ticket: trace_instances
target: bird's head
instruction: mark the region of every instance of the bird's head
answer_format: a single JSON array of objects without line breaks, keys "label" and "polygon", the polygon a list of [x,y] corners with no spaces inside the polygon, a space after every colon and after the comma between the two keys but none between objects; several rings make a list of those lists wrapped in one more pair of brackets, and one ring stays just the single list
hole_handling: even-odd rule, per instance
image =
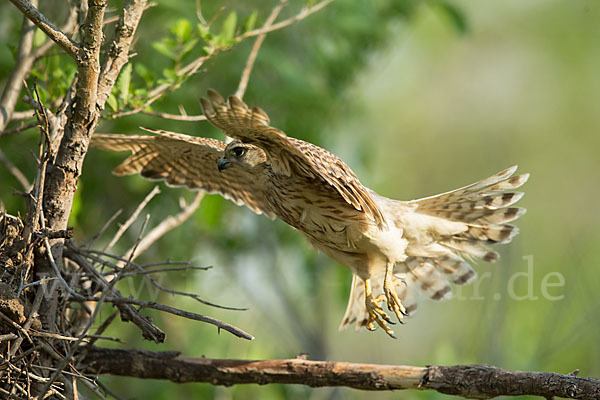
[{"label": "bird's head", "polygon": [[240,141],[236,140],[229,143],[225,148],[223,157],[218,160],[218,168],[220,172],[230,167],[237,166],[246,169],[251,169],[266,161],[266,157],[264,152],[262,149],[251,144],[243,143]]}]

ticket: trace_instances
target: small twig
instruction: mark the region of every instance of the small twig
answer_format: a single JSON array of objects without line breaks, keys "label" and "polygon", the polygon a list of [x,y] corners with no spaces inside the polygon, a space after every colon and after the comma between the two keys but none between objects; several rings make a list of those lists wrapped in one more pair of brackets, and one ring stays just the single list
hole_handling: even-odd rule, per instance
[{"label": "small twig", "polygon": [[311,15],[320,10],[334,1],[335,0],[324,0],[318,3],[317,3],[312,6],[303,8],[299,13],[294,16],[279,22],[268,27],[263,27],[246,32],[236,38],[236,42],[247,38],[282,29]]},{"label": "small twig", "polygon": [[[113,281],[116,279],[122,280],[125,276],[136,275],[143,275],[149,271],[144,270],[144,267],[125,258],[107,253],[90,250],[86,255],[86,257],[93,261],[111,268],[116,271],[120,271],[116,273],[113,272],[106,274],[105,281]],[[185,296],[189,297],[203,304],[222,309],[237,311],[245,311],[247,308],[224,306],[205,300],[194,294],[175,290],[164,287],[153,278],[149,277],[151,283],[160,290],[171,294]],[[112,263],[95,256],[91,253],[103,254],[102,255],[118,260],[118,264]],[[125,264],[130,265],[138,269],[138,271],[132,272],[123,272]],[[202,267],[198,267],[194,269],[207,269]],[[79,250],[80,253],[84,253],[84,250]],[[183,267],[186,269],[191,269],[188,267]]]},{"label": "small twig", "polygon": [[[190,319],[208,323],[216,326],[216,327],[227,331],[238,337],[253,341],[253,336],[234,326],[211,317],[182,310],[176,308],[153,302],[150,302],[137,299],[120,297],[109,297],[104,300],[114,304],[130,304],[137,305],[143,308],[149,308],[154,309]],[[99,301],[94,297],[84,299],[87,301]]]},{"label": "small twig", "polygon": [[[206,270],[210,267],[203,267],[191,265],[185,263],[186,265],[179,267],[171,267],[148,270],[136,271],[128,272],[122,275],[122,279],[123,278],[134,276],[145,275],[166,272],[182,271],[195,270]],[[143,268],[147,266],[141,266]]]},{"label": "small twig", "polygon": [[[61,273],[57,266],[52,253],[50,243],[48,237],[44,237],[43,240],[45,246],[48,259],[56,276],[59,280],[61,284],[68,293],[75,298],[80,300],[85,298],[79,294],[72,289],[63,278]],[[45,229],[45,225],[44,221],[43,214],[42,214],[40,219],[43,229]]]},{"label": "small twig", "polygon": [[152,198],[160,192],[159,186],[157,184],[152,190],[138,206],[134,211],[129,218],[119,229],[111,241],[105,246],[104,250],[105,252],[111,249],[121,237],[126,230],[130,227],[137,218],[139,214]]},{"label": "small twig", "polygon": [[4,320],[9,323],[12,327],[16,329],[26,337],[31,344],[33,344],[33,342],[27,330],[15,322],[10,318],[0,311],[0,318]]},{"label": "small twig", "polygon": [[15,334],[11,333],[7,334],[0,335],[0,342],[4,342],[3,341],[16,339],[19,337]]},{"label": "small twig", "polygon": [[96,380],[95,383],[97,385],[104,391],[108,394],[113,397],[117,400],[124,400],[126,399],[118,395],[111,389],[106,385],[99,380]]},{"label": "small twig", "polygon": [[26,110],[22,111],[13,111],[11,119],[11,121],[15,121],[27,119],[32,118],[36,115],[35,114],[33,110]]},{"label": "small twig", "polygon": [[[133,306],[125,304],[117,305],[123,321],[130,321],[140,328],[145,339],[160,343],[164,341],[165,335],[163,331],[159,328],[148,318],[140,314]],[[115,280],[111,283],[106,280],[102,274],[100,274],[88,260],[88,253],[77,247],[71,242],[67,242],[66,252],[66,256],[75,262],[91,275],[91,276],[103,289],[103,294],[108,292],[114,296],[120,296],[119,290],[111,289],[118,280]],[[100,330],[95,333],[100,333]]]},{"label": "small twig", "polygon": [[[39,122],[35,121],[31,121],[33,122],[26,123],[22,123],[18,126],[0,131],[0,137],[5,136],[12,134],[21,132],[26,130],[37,126]],[[11,120],[15,119],[13,113],[13,116]]]},{"label": "small twig", "polygon": [[0,149],[0,162],[2,162],[10,173],[14,176],[21,185],[26,193],[31,190],[31,184],[26,177],[15,164],[14,164],[6,157],[4,153]]},{"label": "small twig", "polygon": [[167,232],[180,225],[190,217],[199,206],[204,196],[205,192],[201,191],[198,191],[192,202],[183,209],[180,213],[166,218],[158,225],[154,228],[137,244],[136,248],[137,250],[135,254],[133,248],[126,253],[125,258],[131,257],[131,260],[133,260],[142,253]]},{"label": "small twig", "polygon": [[[0,97],[0,131],[4,130],[7,125],[13,118],[14,109],[20,92],[23,79],[30,71],[33,65],[33,61],[29,56],[33,45],[35,30],[35,25],[24,16],[21,28],[21,35],[17,52],[15,65],[7,80],[4,88]],[[37,0],[33,0],[35,5],[37,5]]]},{"label": "small twig", "polygon": [[[119,280],[117,279],[109,284],[107,290],[103,292],[97,302],[96,306],[83,332],[76,342],[71,346],[68,353],[60,363],[56,366],[56,370],[52,375],[49,380],[44,386],[41,391],[42,396],[49,390],[50,386],[59,376],[66,366],[70,361],[85,338],[87,333],[97,317],[101,309],[104,302],[106,301],[107,293],[112,292],[115,284]],[[147,215],[138,235],[137,243],[141,237],[149,219],[149,215]]]},{"label": "small twig", "polygon": [[[247,59],[246,64],[241,76],[235,95],[241,99],[242,99],[245,93],[254,64],[259,50],[266,37],[266,32],[259,34],[255,41]],[[288,0],[281,0],[279,4],[275,7],[274,7],[263,26],[263,29],[267,29],[272,26],[273,23],[276,19]]]},{"label": "small twig", "polygon": [[104,234],[104,233],[108,228],[116,219],[122,212],[124,210],[120,209],[115,213],[109,219],[97,233],[89,239],[84,242],[81,246],[82,247],[87,247],[92,248],[95,243],[96,240]]},{"label": "small twig", "polygon": [[203,115],[195,115],[191,116],[185,115],[169,114],[171,113],[160,112],[145,110],[139,110],[143,114],[153,116],[161,118],[166,119],[181,121],[193,122],[206,120],[206,117]]},{"label": "small twig", "polygon": [[[35,299],[30,312],[26,321],[23,327],[24,331],[28,331],[32,324],[41,305],[43,298],[44,298],[45,286],[43,283],[37,290]],[[23,340],[20,336],[15,342],[13,346],[10,351],[10,356],[13,357],[16,353],[20,346]]]}]

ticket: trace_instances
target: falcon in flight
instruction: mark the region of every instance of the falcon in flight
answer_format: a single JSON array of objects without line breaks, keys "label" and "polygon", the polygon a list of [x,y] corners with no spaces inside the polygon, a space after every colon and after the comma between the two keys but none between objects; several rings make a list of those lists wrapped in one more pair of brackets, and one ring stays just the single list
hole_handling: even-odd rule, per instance
[{"label": "falcon in flight", "polygon": [[273,218],[278,217],[301,232],[314,247],[350,269],[353,275],[349,302],[339,329],[354,324],[374,331],[379,325],[388,335],[395,337],[391,326],[394,315],[400,322],[416,309],[418,297],[422,294],[435,300],[442,300],[451,297],[451,283],[462,285],[473,280],[477,273],[464,259],[481,258],[490,262],[498,259],[498,253],[489,249],[487,245],[508,242],[518,233],[517,227],[508,223],[524,215],[525,209],[511,206],[522,197],[524,193],[512,191],[527,181],[529,174],[515,175],[516,165],[481,181],[447,193],[411,201],[400,201],[384,197],[362,185],[350,168],[332,153],[315,145],[288,136],[282,131],[270,126],[268,115],[258,107],[249,108],[239,97],[232,96],[226,101],[215,91],[209,90],[207,99],[201,98],[204,114],[210,122],[234,140],[229,143],[213,139],[196,137],[165,131],[153,131],[155,136],[100,134],[93,135],[92,146],[115,151],[132,151],[131,155],[113,171],[118,175],[139,174],[148,179],[165,180],[167,184],[218,193],[239,205],[245,205],[255,212]]}]

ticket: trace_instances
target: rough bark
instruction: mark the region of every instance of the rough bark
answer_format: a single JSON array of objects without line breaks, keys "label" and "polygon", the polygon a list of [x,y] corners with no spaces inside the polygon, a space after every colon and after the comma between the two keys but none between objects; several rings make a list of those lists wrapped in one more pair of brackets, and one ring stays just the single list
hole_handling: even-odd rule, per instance
[{"label": "rough bark", "polygon": [[487,365],[432,366],[422,367],[315,361],[298,359],[253,361],[255,360],[224,360],[182,357],[176,352],[156,352],[136,350],[108,349],[94,347],[89,349],[83,361],[88,364],[87,373],[108,374],[150,379],[164,379],[180,383],[189,382],[206,382],[214,385],[255,384],[300,384],[312,387],[341,386],[365,390],[387,390],[410,389],[431,390],[463,397],[485,399],[503,395],[534,395],[549,398],[554,396],[579,399],[600,399],[600,380],[545,372],[528,372],[507,370]]}]

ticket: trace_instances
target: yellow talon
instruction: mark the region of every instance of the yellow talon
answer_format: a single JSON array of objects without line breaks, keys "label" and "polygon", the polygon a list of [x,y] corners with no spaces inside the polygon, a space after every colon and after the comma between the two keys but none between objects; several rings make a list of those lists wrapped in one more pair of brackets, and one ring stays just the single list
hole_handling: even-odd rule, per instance
[{"label": "yellow talon", "polygon": [[394,264],[390,262],[387,266],[385,278],[384,283],[384,288],[385,298],[387,302],[389,310],[393,311],[401,323],[403,322],[403,318],[407,315],[406,310],[398,296],[395,288],[404,282],[399,279],[393,277],[393,270]]},{"label": "yellow talon", "polygon": [[383,294],[373,299],[370,279],[365,280],[365,281],[365,301],[367,310],[369,314],[369,320],[366,326],[368,330],[372,331],[376,329],[375,323],[383,329],[387,334],[393,338],[396,338],[392,329],[387,325],[388,323],[393,324],[393,322],[383,309],[380,304],[386,300],[386,296]]}]

